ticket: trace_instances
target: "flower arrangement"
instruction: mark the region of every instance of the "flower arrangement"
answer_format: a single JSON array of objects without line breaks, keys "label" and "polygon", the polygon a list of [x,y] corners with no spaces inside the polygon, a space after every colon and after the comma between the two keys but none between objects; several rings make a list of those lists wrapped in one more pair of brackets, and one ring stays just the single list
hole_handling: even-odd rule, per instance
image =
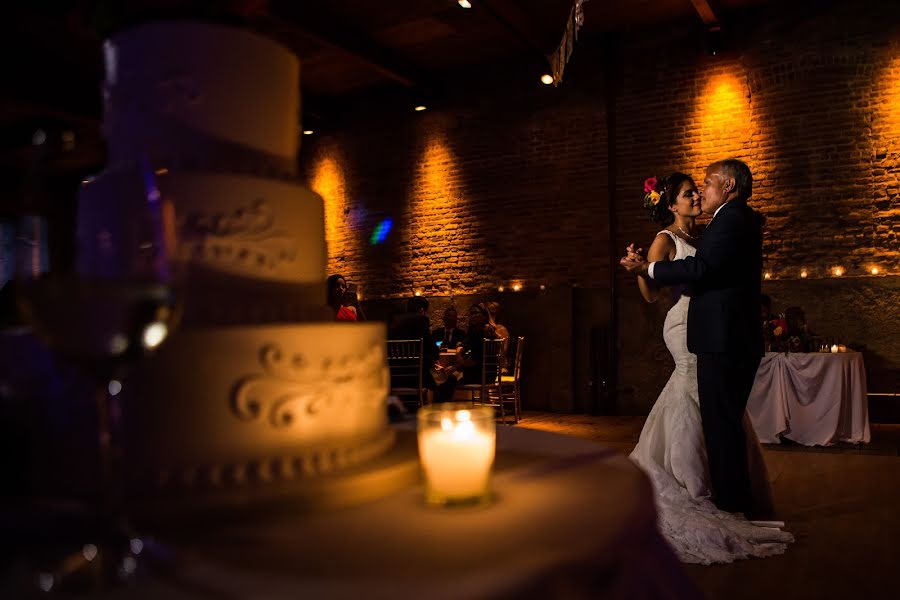
[{"label": "flower arrangement", "polygon": [[651,209],[657,205],[661,199],[661,195],[657,190],[658,181],[656,177],[650,177],[644,181],[644,190],[643,207],[646,209]]}]

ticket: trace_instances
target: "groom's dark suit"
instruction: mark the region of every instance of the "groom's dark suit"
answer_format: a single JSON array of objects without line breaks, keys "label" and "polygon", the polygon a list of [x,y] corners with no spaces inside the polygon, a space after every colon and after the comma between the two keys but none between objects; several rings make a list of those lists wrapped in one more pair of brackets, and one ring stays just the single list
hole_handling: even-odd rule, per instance
[{"label": "groom's dark suit", "polygon": [[701,414],[715,503],[721,509],[733,512],[747,512],[752,507],[745,435],[742,422],[747,402],[763,351],[763,342],[760,317],[760,294],[762,259],[761,217],[742,200],[732,200],[721,207],[704,234],[695,257],[654,263],[653,279],[661,285],[692,284],[687,327],[687,347],[698,356],[698,382]]}]

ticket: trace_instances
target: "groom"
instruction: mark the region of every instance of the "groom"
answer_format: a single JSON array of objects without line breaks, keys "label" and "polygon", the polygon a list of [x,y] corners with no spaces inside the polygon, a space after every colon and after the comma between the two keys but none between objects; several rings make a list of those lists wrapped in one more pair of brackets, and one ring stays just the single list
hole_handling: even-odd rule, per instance
[{"label": "groom", "polygon": [[724,511],[746,513],[751,510],[751,492],[745,431],[742,422],[747,402],[763,352],[763,341],[759,316],[762,257],[761,217],[746,203],[752,192],[752,174],[747,165],[739,160],[729,159],[711,164],[706,172],[701,200],[702,211],[713,216],[694,256],[679,260],[648,263],[639,255],[631,253],[619,262],[631,274],[649,276],[662,286],[690,283],[692,289],[687,322],[687,343],[689,351],[697,355],[697,371],[701,414],[715,504]]}]

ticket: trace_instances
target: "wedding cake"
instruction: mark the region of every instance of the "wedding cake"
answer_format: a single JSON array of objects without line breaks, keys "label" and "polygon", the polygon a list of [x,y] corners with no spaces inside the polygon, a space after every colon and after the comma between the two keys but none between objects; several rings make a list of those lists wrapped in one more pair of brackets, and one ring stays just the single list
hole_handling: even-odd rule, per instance
[{"label": "wedding cake", "polygon": [[108,276],[131,257],[109,253],[108,235],[127,235],[133,228],[136,203],[161,200],[174,206],[178,237],[178,260],[187,268],[181,328],[127,380],[121,398],[128,477],[146,488],[171,491],[242,489],[292,484],[296,486],[374,459],[390,449],[395,438],[387,424],[385,404],[388,383],[384,326],[376,323],[336,323],[326,306],[324,218],[323,199],[295,181],[299,134],[299,60],[288,50],[270,39],[232,27],[184,22],[145,24],[118,33],[105,43],[104,132],[109,144],[109,167],[82,187],[78,212],[79,272],[85,276]]}]

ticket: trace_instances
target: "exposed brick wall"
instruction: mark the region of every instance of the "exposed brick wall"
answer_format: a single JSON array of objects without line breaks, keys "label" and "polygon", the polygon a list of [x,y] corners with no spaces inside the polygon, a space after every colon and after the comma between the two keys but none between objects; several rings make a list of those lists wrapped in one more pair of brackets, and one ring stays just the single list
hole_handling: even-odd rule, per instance
[{"label": "exposed brick wall", "polygon": [[[892,281],[900,272],[900,33],[897,3],[880,0],[868,3],[841,2],[767,7],[725,25],[735,35],[731,50],[711,58],[696,26],[663,27],[619,37],[620,77],[615,105],[614,172],[607,167],[606,96],[602,88],[602,55],[583,42],[559,90],[544,89],[531,80],[497,77],[497,83],[459,93],[438,109],[386,118],[373,106],[371,119],[359,119],[335,134],[304,139],[303,161],[311,183],[325,195],[328,208],[329,272],[338,271],[359,282],[368,297],[406,297],[417,288],[427,295],[477,294],[522,280],[527,288],[580,286],[603,292],[614,260],[608,256],[608,183],[613,177],[616,243],[621,247],[634,240],[646,247],[656,230],[638,208],[643,179],[681,169],[701,181],[708,163],[731,156],[745,160],[755,172],[754,206],[766,215],[765,261],[781,294],[795,294],[798,303],[812,302],[816,291],[852,296],[855,289],[883,290],[889,307],[897,286],[862,278],[873,265]],[[620,312],[619,413],[646,413],[673,367],[660,337],[667,303],[643,304],[633,281],[620,275],[617,299]],[[900,361],[887,334],[866,347],[876,381],[900,380]],[[867,324],[898,322],[885,308],[860,302],[853,307]],[[844,313],[817,313],[815,329],[826,334],[844,331]],[[370,246],[369,237],[380,218],[393,217],[394,229],[382,246]],[[846,278],[830,287],[816,287],[838,264],[846,269]],[[796,280],[802,266],[810,272],[810,281]],[[575,313],[572,331],[583,327]],[[586,350],[573,341],[575,356]]]},{"label": "exposed brick wall", "polygon": [[[423,112],[362,124],[325,139],[311,140],[304,149],[310,184],[325,196],[329,252],[329,272],[341,272],[362,283],[368,297],[403,296],[419,290],[428,295],[470,294],[520,282],[527,288],[599,282],[602,286],[608,278],[605,114],[596,98],[568,94],[567,103],[561,104],[535,81],[529,88],[493,92],[492,101]],[[371,245],[369,238],[378,221],[391,217],[395,226],[383,245]]]},{"label": "exposed brick wall", "polygon": [[[831,268],[842,265],[848,275],[867,278],[872,265],[896,277],[900,272],[900,206],[897,177],[900,166],[900,33],[890,15],[898,13],[894,3],[836,3],[819,12],[777,7],[744,21],[732,51],[713,57],[704,53],[702,35],[690,40],[676,30],[671,37],[633,37],[624,41],[623,91],[619,102],[616,162],[619,168],[615,201],[621,247],[634,239],[646,248],[657,227],[642,217],[639,205],[642,180],[652,174],[664,175],[676,169],[692,175],[700,182],[709,162],[731,156],[745,160],[754,172],[753,205],[767,217],[764,246],[765,264],[786,305],[816,303],[815,292],[853,298],[855,290],[884,290],[887,305],[900,306],[896,287],[868,279],[847,279],[822,288],[815,278],[831,278]],[[620,412],[646,413],[668,377],[672,364],[659,334],[669,302],[643,306],[633,280],[623,277],[620,295]],[[886,334],[872,337],[867,349],[871,377],[882,386],[900,390],[900,359],[892,347],[897,344],[897,312],[873,303],[853,302],[854,318],[870,325],[881,322]],[[847,314],[830,301],[831,311],[815,311],[815,330],[834,335],[847,334]],[[808,270],[810,281],[798,280],[801,268]],[[853,341],[864,345],[864,338],[854,334]]]}]

